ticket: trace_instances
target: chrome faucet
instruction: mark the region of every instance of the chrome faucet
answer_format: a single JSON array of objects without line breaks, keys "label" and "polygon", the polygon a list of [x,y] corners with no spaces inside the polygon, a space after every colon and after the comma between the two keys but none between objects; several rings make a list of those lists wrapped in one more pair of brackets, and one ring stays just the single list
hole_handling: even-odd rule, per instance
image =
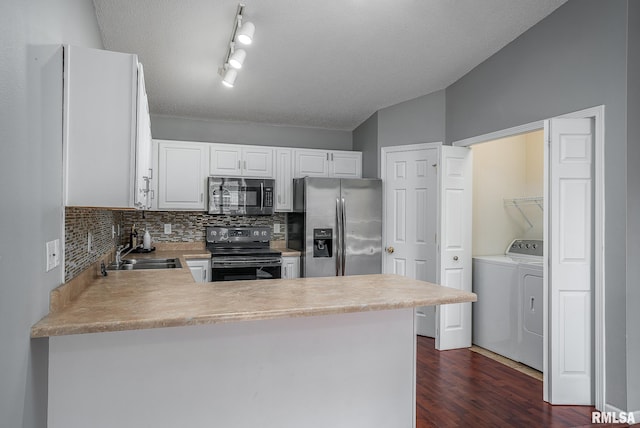
[{"label": "chrome faucet", "polygon": [[[116,266],[119,266],[122,262],[122,257],[124,257],[127,255],[137,247],[130,247],[129,243],[126,246],[120,245],[117,247],[115,256],[115,260]],[[123,253],[126,249],[127,251]]]}]

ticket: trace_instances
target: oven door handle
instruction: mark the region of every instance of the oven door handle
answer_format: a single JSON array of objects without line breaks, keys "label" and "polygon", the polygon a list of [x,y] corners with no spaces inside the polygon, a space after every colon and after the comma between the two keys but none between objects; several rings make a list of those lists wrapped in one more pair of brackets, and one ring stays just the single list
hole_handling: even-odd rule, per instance
[{"label": "oven door handle", "polygon": [[212,268],[215,269],[234,268],[241,267],[252,268],[273,267],[277,267],[282,265],[281,259],[272,259],[274,260],[256,261],[218,261],[212,260]]}]

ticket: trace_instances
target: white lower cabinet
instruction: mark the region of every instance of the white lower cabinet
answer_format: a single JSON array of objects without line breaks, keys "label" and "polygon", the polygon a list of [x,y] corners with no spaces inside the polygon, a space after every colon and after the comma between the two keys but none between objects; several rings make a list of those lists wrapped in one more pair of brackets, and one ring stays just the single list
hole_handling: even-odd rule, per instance
[{"label": "white lower cabinet", "polygon": [[281,275],[283,279],[292,279],[300,277],[300,257],[282,257],[282,275]]},{"label": "white lower cabinet", "polygon": [[187,260],[187,264],[191,271],[193,277],[196,282],[209,282],[211,279],[211,259],[207,258],[208,259],[191,259]]}]

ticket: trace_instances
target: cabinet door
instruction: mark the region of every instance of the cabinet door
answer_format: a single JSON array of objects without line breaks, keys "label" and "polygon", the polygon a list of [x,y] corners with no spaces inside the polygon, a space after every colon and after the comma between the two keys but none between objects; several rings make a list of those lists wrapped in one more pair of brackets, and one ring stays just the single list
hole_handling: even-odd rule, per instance
[{"label": "cabinet door", "polygon": [[361,170],[362,160],[362,152],[337,151],[330,152],[329,176],[339,178],[361,178],[362,174]]},{"label": "cabinet door", "polygon": [[160,142],[159,143],[159,169],[158,174],[159,182],[158,209],[182,209],[205,210],[205,197],[204,192],[207,173],[207,154],[208,144],[192,143]]},{"label": "cabinet door", "polygon": [[150,127],[150,117],[148,105],[148,100],[145,87],[143,69],[142,64],[138,64],[137,111],[137,134],[135,158],[136,169],[135,167],[134,204],[137,209],[151,209],[150,188],[150,181],[153,175],[152,170],[152,139]]},{"label": "cabinet door", "polygon": [[292,279],[300,277],[300,257],[282,257],[282,278],[287,279]]},{"label": "cabinet door", "polygon": [[292,149],[276,149],[276,204],[275,211],[292,211],[293,203],[293,184],[292,175],[293,171],[292,154]]},{"label": "cabinet door", "polygon": [[299,178],[308,176],[311,177],[325,177],[329,176],[329,152],[322,150],[295,150],[295,163],[294,178]]},{"label": "cabinet door", "polygon": [[273,148],[267,147],[242,147],[242,175],[250,177],[274,178],[273,163]]},{"label": "cabinet door", "polygon": [[238,176],[242,175],[242,167],[241,162],[242,152],[242,148],[239,146],[227,144],[213,144],[210,148],[210,164],[209,173],[213,176]]},{"label": "cabinet door", "polygon": [[210,282],[210,270],[211,268],[210,263],[210,259],[195,259],[193,260],[187,260],[187,264],[191,272],[195,282]]},{"label": "cabinet door", "polygon": [[64,46],[64,97],[63,120],[64,180],[65,205],[119,208],[129,208],[134,206],[134,157],[136,134],[137,60],[135,55],[71,46]]}]

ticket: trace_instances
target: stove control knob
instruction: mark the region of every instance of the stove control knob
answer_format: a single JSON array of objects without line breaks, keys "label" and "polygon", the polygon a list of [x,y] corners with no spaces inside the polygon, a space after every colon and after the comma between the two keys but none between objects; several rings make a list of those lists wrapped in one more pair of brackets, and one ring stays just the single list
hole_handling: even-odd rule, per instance
[{"label": "stove control knob", "polygon": [[519,248],[523,248],[523,244],[521,242],[518,246]]},{"label": "stove control knob", "polygon": [[267,234],[267,232],[266,231],[262,231],[262,236],[266,236]]},{"label": "stove control knob", "polygon": [[525,248],[529,249],[530,248],[530,244],[528,242],[526,245],[525,243]]},{"label": "stove control knob", "polygon": [[535,249],[537,248],[537,244],[533,243],[535,244],[532,244],[532,248]]},{"label": "stove control knob", "polygon": [[259,231],[253,231],[253,235],[255,236],[259,236]]}]

